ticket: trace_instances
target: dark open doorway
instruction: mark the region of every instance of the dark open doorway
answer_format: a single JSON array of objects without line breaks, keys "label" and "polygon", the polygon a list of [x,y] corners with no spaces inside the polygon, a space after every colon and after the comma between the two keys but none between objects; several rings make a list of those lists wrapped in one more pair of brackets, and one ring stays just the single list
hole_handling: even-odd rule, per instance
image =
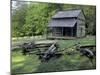
[{"label": "dark open doorway", "polygon": [[74,27],[65,27],[61,28],[63,29],[63,36],[71,36],[72,37],[76,36],[77,29],[75,28],[77,28],[76,25],[76,23]]},{"label": "dark open doorway", "polygon": [[63,36],[71,36],[71,28],[69,27],[63,27]]}]

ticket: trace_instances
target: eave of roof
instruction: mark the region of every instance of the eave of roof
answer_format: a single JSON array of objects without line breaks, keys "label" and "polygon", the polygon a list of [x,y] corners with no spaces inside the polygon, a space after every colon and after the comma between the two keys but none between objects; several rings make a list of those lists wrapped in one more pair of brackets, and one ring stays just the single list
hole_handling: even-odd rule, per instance
[{"label": "eave of roof", "polygon": [[74,26],[77,21],[76,19],[54,19],[49,23],[48,27],[74,27]]}]

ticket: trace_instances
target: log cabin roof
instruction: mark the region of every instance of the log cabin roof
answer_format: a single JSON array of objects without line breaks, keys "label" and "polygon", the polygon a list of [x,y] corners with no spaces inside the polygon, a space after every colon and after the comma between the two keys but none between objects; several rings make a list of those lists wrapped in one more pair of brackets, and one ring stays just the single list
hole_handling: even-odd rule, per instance
[{"label": "log cabin roof", "polygon": [[48,27],[74,27],[74,26],[77,21],[76,19],[54,19],[49,23]]},{"label": "log cabin roof", "polygon": [[78,17],[79,14],[81,14],[79,13],[83,11],[79,10],[69,10],[67,11],[60,11],[55,14],[52,18],[67,18]]}]

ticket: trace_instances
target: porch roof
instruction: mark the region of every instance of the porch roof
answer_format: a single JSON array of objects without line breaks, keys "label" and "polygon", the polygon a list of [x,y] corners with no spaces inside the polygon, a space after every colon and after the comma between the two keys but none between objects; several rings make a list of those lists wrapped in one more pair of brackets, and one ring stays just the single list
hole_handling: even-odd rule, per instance
[{"label": "porch roof", "polygon": [[49,23],[48,27],[74,27],[75,24],[77,20],[75,19],[51,19],[53,20]]}]

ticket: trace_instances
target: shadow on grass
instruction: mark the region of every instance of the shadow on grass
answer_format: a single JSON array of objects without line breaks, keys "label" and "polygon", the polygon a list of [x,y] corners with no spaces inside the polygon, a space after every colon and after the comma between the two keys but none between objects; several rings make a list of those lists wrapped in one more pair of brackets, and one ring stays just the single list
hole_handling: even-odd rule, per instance
[{"label": "shadow on grass", "polygon": [[[61,71],[89,70],[89,69],[95,69],[97,67],[91,65],[90,61],[84,57],[85,60],[79,60],[81,58],[73,56],[71,58],[73,58],[73,59],[71,59],[67,56],[66,57],[62,57],[58,59],[53,59],[48,62],[42,63],[38,67],[36,71],[34,71],[35,73],[46,73],[46,72],[61,72]],[[85,61],[86,60],[86,61]]]}]

